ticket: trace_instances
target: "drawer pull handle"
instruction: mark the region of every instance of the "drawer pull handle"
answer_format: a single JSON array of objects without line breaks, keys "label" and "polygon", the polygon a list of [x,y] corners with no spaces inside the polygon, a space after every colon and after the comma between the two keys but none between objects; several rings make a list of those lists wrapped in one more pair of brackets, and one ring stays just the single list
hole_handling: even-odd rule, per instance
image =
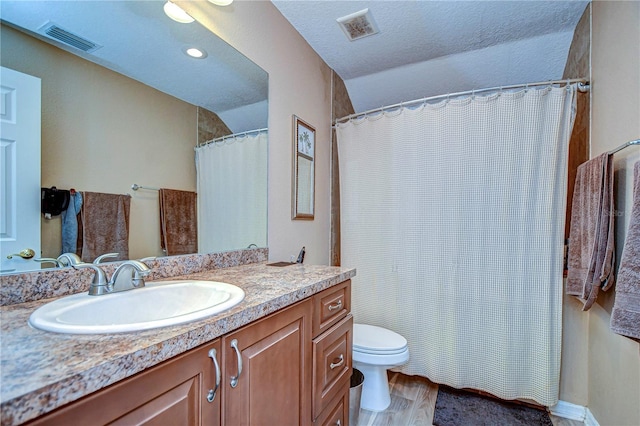
[{"label": "drawer pull handle", "polygon": [[342,420],[338,419],[335,424],[337,425],[335,426],[341,426],[341,421]]},{"label": "drawer pull handle", "polygon": [[237,339],[233,339],[230,344],[231,347],[235,350],[237,358],[238,370],[238,372],[236,376],[232,376],[230,379],[230,384],[233,389],[237,386],[239,378],[242,372],[242,357],[240,351],[238,347],[238,343]]},{"label": "drawer pull handle", "polygon": [[338,361],[337,362],[333,362],[329,365],[330,369],[334,369],[344,364],[344,357],[342,354],[334,361]]},{"label": "drawer pull handle", "polygon": [[328,308],[329,311],[337,310],[342,308],[342,301],[340,300],[339,299],[337,303],[333,305],[329,305]]},{"label": "drawer pull handle", "polygon": [[213,402],[214,399],[220,384],[221,378],[221,373],[219,365],[216,358],[216,349],[211,349],[208,354],[208,355],[213,361],[215,367],[216,375],[215,387],[209,390],[207,397],[207,402]]}]

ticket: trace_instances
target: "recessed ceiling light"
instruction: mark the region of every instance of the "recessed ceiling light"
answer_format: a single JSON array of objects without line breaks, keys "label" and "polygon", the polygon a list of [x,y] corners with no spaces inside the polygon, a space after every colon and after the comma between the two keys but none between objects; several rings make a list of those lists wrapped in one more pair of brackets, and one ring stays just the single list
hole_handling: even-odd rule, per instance
[{"label": "recessed ceiling light", "polygon": [[207,57],[207,52],[202,49],[194,47],[188,47],[190,48],[185,48],[183,49],[184,53],[193,58],[199,59],[203,59]]},{"label": "recessed ceiling light", "polygon": [[230,5],[233,1],[234,0],[207,0],[213,4],[220,6],[226,6]]},{"label": "recessed ceiling light", "polygon": [[175,21],[182,23],[190,23],[194,21],[194,18],[193,18],[181,8],[177,5],[171,1],[167,1],[164,6],[164,11],[166,15]]}]

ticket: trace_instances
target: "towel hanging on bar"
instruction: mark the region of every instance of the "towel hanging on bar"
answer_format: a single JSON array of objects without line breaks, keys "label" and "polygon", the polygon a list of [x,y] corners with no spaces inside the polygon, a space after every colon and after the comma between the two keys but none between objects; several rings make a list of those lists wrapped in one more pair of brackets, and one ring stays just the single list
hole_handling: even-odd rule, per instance
[{"label": "towel hanging on bar", "polygon": [[160,229],[161,249],[168,255],[190,254],[198,252],[197,225],[197,193],[189,191],[176,190],[161,188],[159,194],[160,222]]},{"label": "towel hanging on bar", "polygon": [[594,303],[600,290],[606,290],[612,286],[614,281],[613,267],[615,260],[614,251],[615,247],[613,227],[615,218],[613,200],[613,165],[612,156],[606,152],[599,156],[580,165],[577,172],[573,197],[569,243],[568,272],[566,287],[566,293],[580,297],[584,303],[583,310],[588,310]]},{"label": "towel hanging on bar", "polygon": [[615,290],[616,294],[610,322],[611,329],[616,333],[630,337],[640,339],[640,161],[634,165],[634,182],[633,201],[629,226],[623,251],[618,274],[619,278]]}]

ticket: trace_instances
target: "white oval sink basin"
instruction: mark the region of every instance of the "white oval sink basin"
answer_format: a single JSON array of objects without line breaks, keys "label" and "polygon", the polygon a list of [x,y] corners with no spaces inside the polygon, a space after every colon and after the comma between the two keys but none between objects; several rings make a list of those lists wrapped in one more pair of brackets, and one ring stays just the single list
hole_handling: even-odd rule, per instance
[{"label": "white oval sink basin", "polygon": [[61,298],[42,306],[33,312],[29,319],[29,325],[47,331],[76,334],[92,334],[130,332],[186,323],[219,313],[236,305],[244,299],[245,293],[240,287],[226,283],[210,281],[184,280],[178,281],[149,282],[143,288],[99,296],[90,296],[86,293],[72,295]]}]

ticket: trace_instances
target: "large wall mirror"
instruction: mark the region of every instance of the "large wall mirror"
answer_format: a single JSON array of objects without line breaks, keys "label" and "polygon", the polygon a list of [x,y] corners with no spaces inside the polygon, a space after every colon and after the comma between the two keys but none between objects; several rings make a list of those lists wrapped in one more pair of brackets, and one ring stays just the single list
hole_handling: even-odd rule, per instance
[{"label": "large wall mirror", "polygon": [[[199,211],[198,228],[215,228],[215,238],[199,238],[199,252],[221,251],[253,247],[267,247],[267,171],[266,140],[268,101],[268,76],[266,72],[196,21],[185,24],[168,19],[163,10],[164,1],[4,1],[0,3],[0,33],[1,48],[0,65],[41,79],[42,88],[41,135],[41,186],[130,196],[129,237],[129,259],[164,255],[160,242],[159,196],[157,188],[176,189],[200,193],[195,151],[196,145],[224,136],[228,138],[209,144],[213,150],[222,150],[226,146],[250,144],[256,134],[262,134],[262,155],[252,154],[232,167],[237,176],[219,170],[209,182],[230,201],[208,200],[208,211]],[[46,219],[40,215],[41,247],[36,257],[55,258],[61,254],[61,217]],[[233,192],[238,174],[242,176],[250,173],[257,182],[245,203],[238,206]],[[200,59],[187,56],[187,49],[195,46],[204,53]],[[52,28],[80,49],[45,33]],[[234,230],[252,229],[253,234],[233,235]],[[41,269],[41,264],[33,261],[33,269]],[[133,191],[133,183],[144,187]],[[231,221],[224,224],[221,215]]]}]

